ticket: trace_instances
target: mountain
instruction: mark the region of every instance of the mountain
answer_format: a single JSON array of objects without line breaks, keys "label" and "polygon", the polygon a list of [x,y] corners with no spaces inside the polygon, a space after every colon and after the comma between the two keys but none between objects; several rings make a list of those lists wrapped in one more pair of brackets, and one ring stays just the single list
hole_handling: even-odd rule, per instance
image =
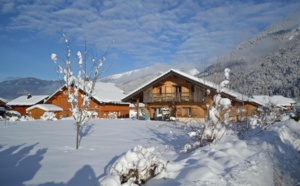
[{"label": "mountain", "polygon": [[200,76],[219,84],[223,78],[223,70],[230,67],[231,71],[230,87],[236,90],[247,95],[271,94],[276,95],[283,95],[289,97],[300,97],[300,17],[300,13],[287,19],[269,26],[262,32],[252,39],[241,44],[231,51],[229,55],[221,58],[214,64],[208,67]]},{"label": "mountain", "polygon": [[36,78],[30,77],[26,78],[22,78],[11,80],[4,81],[0,83],[0,97],[5,98],[3,99],[11,100],[16,98],[20,96],[23,96],[28,94],[39,95],[49,95],[55,92],[62,84],[62,82],[58,81],[41,80]]}]

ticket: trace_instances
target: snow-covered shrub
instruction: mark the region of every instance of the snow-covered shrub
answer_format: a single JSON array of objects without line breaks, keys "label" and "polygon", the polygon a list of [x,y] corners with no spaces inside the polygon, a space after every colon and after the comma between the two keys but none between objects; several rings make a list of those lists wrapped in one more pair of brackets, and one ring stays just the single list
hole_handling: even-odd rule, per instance
[{"label": "snow-covered shrub", "polygon": [[16,116],[7,117],[9,118],[9,121],[13,122],[21,120],[20,119],[20,118]]},{"label": "snow-covered shrub", "polygon": [[[224,75],[225,79],[220,84],[220,88],[218,89],[218,93],[214,96],[213,101],[214,101],[213,105],[207,104],[206,106],[208,110],[208,115],[204,123],[196,120],[196,119],[186,122],[186,126],[188,130],[188,134],[191,140],[188,144],[186,144],[182,150],[182,152],[187,152],[201,146],[203,146],[206,144],[222,137],[226,130],[224,125],[227,125],[230,111],[231,104],[231,100],[227,98],[222,98],[221,93],[224,89],[229,83],[229,75],[230,69],[226,68],[224,71]],[[207,90],[206,95],[209,96],[211,90]]]},{"label": "snow-covered shrub", "polygon": [[23,116],[20,116],[22,117],[18,120],[23,121],[32,121],[35,119],[30,116],[26,115]]},{"label": "snow-covered shrub", "polygon": [[54,112],[45,112],[40,118],[41,120],[50,121],[56,121],[57,120],[56,115]]},{"label": "snow-covered shrub", "polygon": [[115,112],[109,112],[108,117],[107,115],[108,119],[117,119],[117,113]]},{"label": "snow-covered shrub", "polygon": [[110,175],[104,178],[101,182],[101,186],[105,186],[134,185],[140,185],[146,183],[150,179],[156,176],[166,170],[167,162],[161,159],[161,155],[155,147],[146,148],[140,145],[139,145],[128,151],[122,156],[118,159],[116,161],[111,167],[109,171]]},{"label": "snow-covered shrub", "polygon": [[197,120],[198,119],[193,119],[191,120],[186,120],[184,123],[185,127],[184,130],[186,131],[189,138],[190,139],[188,143],[182,148],[181,152],[188,152],[201,146],[202,146],[204,137],[204,132],[206,127],[205,123],[203,123]]},{"label": "snow-covered shrub", "polygon": [[185,122],[185,130],[186,130],[190,140],[189,141],[182,149],[183,150],[180,151],[185,153],[195,149],[206,145],[214,141],[214,140],[221,139],[221,138],[225,132],[225,127],[219,122],[215,123],[211,122],[202,122],[196,119],[194,119]]}]

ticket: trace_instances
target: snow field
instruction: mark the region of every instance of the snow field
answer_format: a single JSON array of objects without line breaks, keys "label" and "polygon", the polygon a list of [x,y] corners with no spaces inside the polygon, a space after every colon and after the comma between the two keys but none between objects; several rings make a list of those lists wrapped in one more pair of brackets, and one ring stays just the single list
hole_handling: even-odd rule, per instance
[{"label": "snow field", "polygon": [[180,125],[155,121],[121,120],[113,120],[102,119],[98,120],[92,120],[81,129],[79,150],[75,150],[75,142],[76,132],[74,120],[13,122],[7,123],[0,123],[0,185],[62,186],[97,185],[109,175],[110,167],[120,159],[131,149],[139,145],[152,149],[154,147],[163,153],[161,158],[168,162],[167,171],[148,181],[145,186],[155,185],[159,186],[180,185],[190,186],[207,185],[276,185],[296,185],[300,183],[300,124],[292,120],[276,123],[266,130],[260,131],[249,131],[244,140],[238,139],[236,135],[228,131],[221,140],[188,153],[179,153],[189,138]]}]

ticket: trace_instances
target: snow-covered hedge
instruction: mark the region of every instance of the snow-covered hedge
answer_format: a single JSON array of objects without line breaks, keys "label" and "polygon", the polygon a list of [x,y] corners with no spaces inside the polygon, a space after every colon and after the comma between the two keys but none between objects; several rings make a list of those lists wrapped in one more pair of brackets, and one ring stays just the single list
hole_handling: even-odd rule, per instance
[{"label": "snow-covered hedge", "polygon": [[115,162],[111,167],[109,171],[109,175],[102,180],[100,185],[105,186],[121,186],[131,185],[131,186],[144,184],[150,179],[156,176],[166,170],[167,162],[161,159],[161,155],[155,147],[146,148],[140,145],[139,145],[128,151]]}]

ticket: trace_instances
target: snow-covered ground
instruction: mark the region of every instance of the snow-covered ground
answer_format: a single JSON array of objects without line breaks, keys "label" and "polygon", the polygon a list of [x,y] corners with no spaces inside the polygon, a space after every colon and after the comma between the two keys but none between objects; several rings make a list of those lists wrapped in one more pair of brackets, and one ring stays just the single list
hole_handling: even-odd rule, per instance
[{"label": "snow-covered ground", "polygon": [[300,185],[300,123],[292,120],[276,123],[266,130],[258,132],[254,131],[242,140],[238,139],[236,134],[229,131],[217,142],[188,153],[179,153],[189,138],[181,125],[156,121],[118,120],[99,119],[90,121],[81,132],[79,151],[75,149],[75,126],[73,120],[12,122],[8,123],[0,122],[0,185],[7,186],[32,185],[47,186],[95,186],[106,177],[110,167],[115,161],[127,151],[138,145],[146,147],[156,147],[162,152],[162,156],[168,163],[166,172],[162,175],[148,181],[146,185],[170,186],[185,185],[183,186],[215,185]]}]

